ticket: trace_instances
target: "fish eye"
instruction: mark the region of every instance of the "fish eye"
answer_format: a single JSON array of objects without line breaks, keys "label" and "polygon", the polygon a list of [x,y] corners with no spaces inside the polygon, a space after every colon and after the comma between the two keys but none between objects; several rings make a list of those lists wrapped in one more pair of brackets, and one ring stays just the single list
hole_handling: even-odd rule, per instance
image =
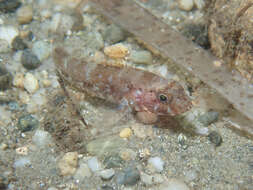
[{"label": "fish eye", "polygon": [[166,95],[162,94],[161,95],[160,93],[159,98],[161,102],[166,102],[168,98],[167,97]]}]

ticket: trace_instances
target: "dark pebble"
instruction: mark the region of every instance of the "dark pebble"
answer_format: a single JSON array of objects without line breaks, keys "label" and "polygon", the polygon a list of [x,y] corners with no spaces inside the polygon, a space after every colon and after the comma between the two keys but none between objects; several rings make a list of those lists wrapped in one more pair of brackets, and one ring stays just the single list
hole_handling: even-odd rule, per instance
[{"label": "dark pebble", "polygon": [[0,190],[4,190],[7,189],[8,183],[8,181],[4,176],[0,175]]},{"label": "dark pebble", "polygon": [[4,65],[1,64],[0,67],[0,90],[5,90],[11,87],[13,77],[12,76],[10,72],[6,69]]},{"label": "dark pebble", "polygon": [[41,63],[37,56],[31,52],[31,51],[27,49],[28,50],[24,50],[22,54],[21,61],[22,65],[27,69],[29,70],[33,70],[37,68],[41,65]]},{"label": "dark pebble", "polygon": [[21,6],[21,2],[18,0],[1,0],[0,3],[0,11],[4,12],[5,13],[13,12]]},{"label": "dark pebble", "polygon": [[39,126],[39,121],[37,119],[30,115],[24,115],[26,116],[21,116],[18,121],[18,125],[17,125],[20,131],[23,132],[27,132],[33,130]]},{"label": "dark pebble", "polygon": [[108,26],[104,32],[103,35],[103,39],[104,37],[105,41],[110,42],[108,43],[113,44],[124,40],[125,38],[125,34],[123,30],[119,27],[113,24],[109,26]]},{"label": "dark pebble", "polygon": [[133,185],[137,184],[137,183],[140,179],[140,174],[138,170],[136,169],[138,168],[132,167],[128,167],[130,168],[126,168],[123,173],[119,173],[117,177],[117,183],[123,185]]},{"label": "dark pebble", "polygon": [[219,115],[219,113],[214,111],[210,111],[202,115],[198,118],[199,121],[206,126],[210,125],[210,124],[215,122],[218,121]]},{"label": "dark pebble", "polygon": [[213,131],[209,133],[208,138],[210,141],[211,142],[214,144],[216,145],[214,146],[220,146],[222,142],[222,138],[220,134],[218,132],[214,131]]},{"label": "dark pebble", "polygon": [[114,188],[106,184],[104,186],[103,184],[99,190],[114,190]]},{"label": "dark pebble", "polygon": [[209,49],[210,47],[210,43],[208,37],[208,31],[207,26],[203,25],[195,24],[190,24],[185,26],[182,32],[184,36],[191,39],[194,42],[200,46],[205,49]]},{"label": "dark pebble", "polygon": [[17,38],[16,36],[12,42],[12,47],[14,51],[27,49],[28,47],[26,43],[25,43],[21,37],[17,36]]}]

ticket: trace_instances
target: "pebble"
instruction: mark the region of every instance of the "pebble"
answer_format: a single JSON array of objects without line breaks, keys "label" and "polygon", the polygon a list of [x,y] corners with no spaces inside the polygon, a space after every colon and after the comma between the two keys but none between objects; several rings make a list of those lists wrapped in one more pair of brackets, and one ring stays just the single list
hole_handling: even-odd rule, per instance
[{"label": "pebble", "polygon": [[12,84],[14,84],[12,85],[18,88],[24,88],[24,77],[23,73],[18,73],[14,76],[13,80]]},{"label": "pebble", "polygon": [[130,56],[130,58],[129,56],[130,60],[137,64],[151,64],[153,60],[152,55],[149,51],[141,50],[143,51],[131,51]]},{"label": "pebble", "polygon": [[188,170],[184,172],[185,179],[186,183],[187,181],[188,183],[193,181],[197,179],[198,178],[198,174],[195,170],[191,169],[189,170]]},{"label": "pebble", "polygon": [[0,189],[5,190],[6,189],[10,189],[10,186],[8,185],[8,181],[6,177],[2,175],[0,175]]},{"label": "pebble", "polygon": [[32,48],[32,52],[36,55],[41,62],[48,58],[50,55],[52,51],[52,47],[51,44],[47,43],[49,42],[42,41],[38,41],[34,43]]},{"label": "pebble", "polygon": [[59,13],[57,13],[53,15],[52,18],[50,25],[50,30],[55,33],[65,34],[69,31],[70,31],[74,24],[74,19],[70,15]]},{"label": "pebble", "polygon": [[122,138],[129,138],[132,134],[132,130],[129,128],[123,128],[125,129],[121,130],[119,136]]},{"label": "pebble", "polygon": [[119,44],[113,44],[115,45],[108,46],[104,48],[104,52],[108,57],[116,59],[118,58],[122,58],[126,57],[129,53],[129,51],[127,47],[121,43],[117,43]]},{"label": "pebble", "polygon": [[87,163],[88,163],[88,166],[91,171],[94,172],[100,171],[102,169],[101,164],[96,157],[93,157],[89,159]]},{"label": "pebble", "polygon": [[104,40],[111,44],[114,44],[124,40],[125,36],[125,34],[123,30],[119,27],[116,25],[112,24],[106,28],[103,34],[103,38],[106,39]]},{"label": "pebble", "polygon": [[99,32],[95,31],[88,31],[90,32],[85,32],[83,35],[83,39],[86,47],[92,50],[99,50],[103,48],[104,46],[104,41],[102,36]]},{"label": "pebble", "polygon": [[11,49],[9,44],[6,40],[0,39],[0,53],[6,53],[11,52]]},{"label": "pebble", "polygon": [[27,49],[29,47],[27,45],[20,36],[16,36],[12,42],[11,47],[12,45],[12,48],[14,51]]},{"label": "pebble", "polygon": [[8,25],[6,26],[0,26],[0,39],[5,40],[8,42],[9,46],[11,46],[12,42],[15,38],[17,35],[18,37],[19,32],[17,28],[13,26]]},{"label": "pebble", "polygon": [[187,141],[188,141],[186,136],[183,134],[181,133],[179,134],[177,140],[178,138],[178,142],[181,148],[185,149],[189,148],[188,147]]},{"label": "pebble", "polygon": [[138,138],[142,138],[143,139],[149,136],[150,137],[154,136],[153,135],[153,130],[151,125],[145,125],[145,126],[141,124],[135,123],[137,124],[135,124],[131,127],[134,133],[134,135],[138,137]]},{"label": "pebble", "polygon": [[58,190],[58,189],[54,187],[50,187],[46,190]]},{"label": "pebble", "polygon": [[90,142],[86,145],[87,152],[93,155],[101,156],[102,155],[112,155],[116,153],[117,154],[122,148],[126,147],[126,143],[122,138],[118,137],[109,137],[105,138],[100,138]]},{"label": "pebble", "polygon": [[46,87],[50,87],[52,84],[53,83],[49,80],[46,79],[42,81],[43,86]]},{"label": "pebble", "polygon": [[187,185],[182,181],[177,179],[171,178],[173,179],[170,179],[162,184],[158,187],[158,190],[190,190],[189,186],[188,188]]},{"label": "pebble", "polygon": [[114,169],[107,169],[103,170],[99,172],[99,176],[104,180],[108,180],[112,178],[115,174],[115,173]]},{"label": "pebble", "polygon": [[197,9],[202,10],[205,6],[205,0],[194,0],[194,3],[197,8]]},{"label": "pebble", "polygon": [[199,109],[194,109],[194,108],[189,112],[187,112],[177,119],[180,124],[184,129],[193,133],[205,136],[209,134],[209,128],[199,121],[199,116],[201,116],[204,112],[203,110]]},{"label": "pebble", "polygon": [[153,182],[156,184],[159,184],[164,182],[164,177],[160,174],[154,174],[153,178]]},{"label": "pebble", "polygon": [[4,12],[5,13],[13,12],[21,6],[21,2],[18,0],[1,0],[0,3],[0,11]]},{"label": "pebble", "polygon": [[80,5],[80,1],[82,0],[54,0],[54,4],[55,3],[65,6],[69,8],[74,8],[79,5]]},{"label": "pebble", "polygon": [[41,65],[41,62],[37,56],[30,50],[24,50],[22,54],[21,61],[22,64],[25,68],[29,70],[33,70],[37,68]]},{"label": "pebble", "polygon": [[147,174],[143,172],[142,171],[140,177],[142,182],[146,185],[152,185],[153,183],[153,176]]},{"label": "pebble", "polygon": [[9,89],[11,86],[13,78],[11,74],[6,68],[5,66],[1,64],[0,67],[0,90],[4,91],[5,90]]},{"label": "pebble", "polygon": [[30,97],[26,91],[21,91],[19,94],[19,100],[24,104],[28,104],[30,100]]},{"label": "pebble", "polygon": [[42,19],[42,21],[43,21],[52,17],[52,12],[50,10],[46,9],[45,9],[41,11],[40,10],[40,15]]},{"label": "pebble", "polygon": [[137,153],[131,149],[127,149],[129,148],[122,150],[121,150],[119,154],[121,158],[125,161],[135,160],[137,155]]},{"label": "pebble", "polygon": [[26,157],[21,157],[23,158],[20,158],[14,162],[13,167],[16,168],[20,168],[25,167],[31,165],[31,163],[30,158]]},{"label": "pebble", "polygon": [[27,24],[31,22],[33,18],[33,9],[31,5],[27,5],[20,7],[17,11],[17,19],[20,25],[21,24]]},{"label": "pebble", "polygon": [[207,126],[217,121],[218,121],[219,115],[219,113],[214,111],[211,111],[207,112],[199,116],[198,119],[200,122],[206,126]]},{"label": "pebble", "polygon": [[76,171],[77,166],[78,162],[78,153],[76,152],[69,152],[65,154],[60,160],[58,164],[58,166],[60,170],[60,174],[64,176],[66,176],[73,175]]},{"label": "pebble", "polygon": [[15,150],[17,154],[22,155],[27,155],[28,153],[28,147],[18,147],[20,148],[16,148],[16,150]]},{"label": "pebble", "polygon": [[87,163],[81,163],[74,176],[74,179],[82,181],[83,180],[86,178],[88,178],[92,176],[92,174],[89,168]]},{"label": "pebble", "polygon": [[39,122],[36,118],[29,114],[30,115],[26,115],[22,116],[18,119],[18,123],[17,125],[18,129],[22,132],[27,132],[33,130],[39,126]]},{"label": "pebble", "polygon": [[191,11],[194,5],[194,4],[193,0],[178,0],[178,4],[180,9],[186,11]]},{"label": "pebble", "polygon": [[163,160],[159,157],[152,157],[148,159],[148,162],[149,168],[151,171],[162,172],[164,168],[164,164],[165,164]]},{"label": "pebble", "polygon": [[137,184],[137,183],[140,179],[140,174],[137,168],[133,167],[128,167],[130,168],[126,168],[123,172],[118,175],[116,180],[118,184],[125,185],[133,185]]},{"label": "pebble", "polygon": [[112,155],[114,156],[108,156],[105,158],[103,164],[104,162],[105,168],[117,168],[121,167],[124,163],[124,159],[123,161],[122,158],[117,155]]},{"label": "pebble", "polygon": [[41,130],[36,130],[36,131],[32,138],[33,141],[37,146],[42,147],[48,145],[52,143],[52,139],[50,134],[48,132]]},{"label": "pebble", "polygon": [[182,32],[184,36],[185,36],[190,39],[197,44],[205,49],[209,49],[210,47],[210,43],[208,37],[208,33],[207,26],[202,24],[186,24],[184,27]]},{"label": "pebble", "polygon": [[221,145],[222,141],[222,137],[221,136],[218,132],[214,131],[210,132],[208,135],[208,139],[211,140],[209,141],[213,143],[216,147]]},{"label": "pebble", "polygon": [[31,94],[35,93],[39,88],[39,84],[37,79],[34,75],[30,73],[26,73],[24,80],[24,88]]},{"label": "pebble", "polygon": [[12,117],[12,112],[11,112],[7,110],[3,107],[1,105],[0,110],[0,114],[1,112],[0,117],[0,121],[6,125],[8,125],[12,120],[11,115]]}]

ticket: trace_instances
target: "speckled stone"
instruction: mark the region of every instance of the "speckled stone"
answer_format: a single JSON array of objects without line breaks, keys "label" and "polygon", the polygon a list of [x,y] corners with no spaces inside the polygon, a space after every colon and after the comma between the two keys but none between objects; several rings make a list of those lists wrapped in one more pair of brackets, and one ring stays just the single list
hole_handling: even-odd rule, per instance
[{"label": "speckled stone", "polygon": [[211,142],[216,146],[220,146],[222,142],[222,138],[220,134],[218,132],[214,131],[213,131],[208,134],[208,138],[210,141]]},{"label": "speckled stone", "polygon": [[13,39],[11,46],[12,44],[12,49],[15,51],[19,50],[23,50],[29,47],[27,45],[20,36],[18,36],[14,38],[14,41]]},{"label": "speckled stone", "polygon": [[0,65],[0,90],[5,90],[11,87],[12,82],[13,78],[11,74],[5,67],[6,66]]},{"label": "speckled stone", "polygon": [[26,115],[22,116],[19,118],[17,126],[21,132],[25,132],[33,130],[39,126],[39,122],[36,118],[29,114],[30,115]]},{"label": "speckled stone", "polygon": [[72,175],[76,172],[76,168],[78,163],[78,153],[76,152],[69,152],[65,154],[60,161],[59,160],[58,166],[60,170],[60,174],[64,176],[67,176]]},{"label": "speckled stone", "polygon": [[37,79],[34,75],[30,73],[26,73],[24,80],[24,88],[31,94],[35,93],[39,88],[39,83]]}]

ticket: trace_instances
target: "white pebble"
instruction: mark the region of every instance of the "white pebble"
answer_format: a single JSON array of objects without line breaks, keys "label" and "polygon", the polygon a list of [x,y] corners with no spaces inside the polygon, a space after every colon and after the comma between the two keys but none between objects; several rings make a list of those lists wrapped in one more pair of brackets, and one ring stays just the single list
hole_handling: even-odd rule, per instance
[{"label": "white pebble", "polygon": [[38,41],[36,42],[35,42],[32,48],[32,52],[37,56],[40,61],[42,61],[48,58],[50,55],[52,51],[52,46],[48,43],[44,41]]},{"label": "white pebble", "polygon": [[48,132],[41,130],[37,130],[34,135],[32,139],[34,143],[38,146],[44,146],[50,144],[52,141],[51,136]]},{"label": "white pebble", "polygon": [[101,170],[101,165],[96,157],[93,157],[89,159],[88,162],[88,166],[91,170],[92,172],[96,172],[100,170]]},{"label": "white pebble", "polygon": [[6,40],[0,39],[0,53],[7,53],[11,51],[11,48],[9,44]]},{"label": "white pebble", "polygon": [[57,14],[54,14],[52,19],[50,27],[51,27],[51,31],[54,32],[58,32],[65,33],[70,30],[71,30],[72,27],[74,23],[74,21],[72,17],[68,15],[59,13],[55,13]]},{"label": "white pebble", "polygon": [[24,83],[24,88],[30,93],[34,93],[38,90],[39,86],[38,80],[37,79],[33,74],[29,73],[28,72],[25,76]]},{"label": "white pebble", "polygon": [[54,187],[50,187],[46,190],[58,190],[58,189]]},{"label": "white pebble", "polygon": [[141,181],[146,185],[152,185],[153,183],[153,177],[152,176],[142,172],[141,175]]},{"label": "white pebble", "polygon": [[194,4],[193,0],[178,0],[179,8],[182,10],[187,11],[191,11],[194,5]]},{"label": "white pebble", "polygon": [[203,0],[194,0],[194,3],[196,7],[200,10],[204,8],[205,4],[205,1]]},{"label": "white pebble", "polygon": [[148,159],[148,164],[152,166],[152,168],[154,168],[156,172],[160,172],[163,171],[164,161],[159,157],[152,157]]},{"label": "white pebble", "polygon": [[184,182],[176,179],[169,179],[168,181],[164,183],[159,186],[158,190],[190,190]]},{"label": "white pebble", "polygon": [[83,180],[86,178],[88,178],[92,176],[92,174],[87,164],[88,163],[81,163],[74,176],[74,179],[82,181]]},{"label": "white pebble", "polygon": [[105,180],[109,180],[110,179],[114,176],[115,172],[113,169],[107,169],[100,171],[99,174],[101,178]]},{"label": "white pebble", "polygon": [[11,44],[13,40],[19,33],[18,29],[13,26],[0,26],[0,39],[5,40],[7,41],[10,46],[11,46]]},{"label": "white pebble", "polygon": [[31,163],[30,159],[26,157],[23,157],[15,161],[13,166],[15,167],[13,168],[19,168],[24,167],[30,165],[31,165]]}]

